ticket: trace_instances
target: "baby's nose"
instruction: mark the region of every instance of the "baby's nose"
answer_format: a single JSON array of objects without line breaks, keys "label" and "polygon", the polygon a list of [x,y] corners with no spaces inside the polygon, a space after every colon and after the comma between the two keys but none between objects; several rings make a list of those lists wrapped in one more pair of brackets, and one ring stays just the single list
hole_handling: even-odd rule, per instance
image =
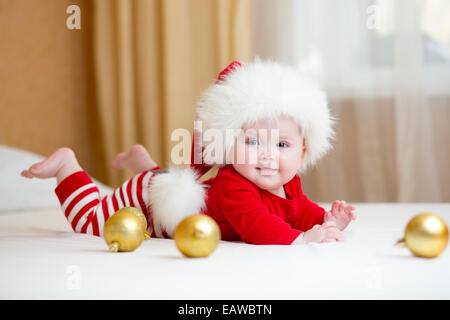
[{"label": "baby's nose", "polygon": [[269,146],[262,145],[259,149],[258,155],[261,162],[264,161],[268,161],[273,160],[277,158],[277,149]]}]

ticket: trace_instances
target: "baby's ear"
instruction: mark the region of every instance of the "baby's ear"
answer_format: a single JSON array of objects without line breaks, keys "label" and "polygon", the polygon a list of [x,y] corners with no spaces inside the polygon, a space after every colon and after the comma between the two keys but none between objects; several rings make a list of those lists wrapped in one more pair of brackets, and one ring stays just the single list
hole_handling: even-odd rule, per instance
[{"label": "baby's ear", "polygon": [[305,137],[302,137],[302,152],[305,153],[306,153],[307,150],[306,141]]},{"label": "baby's ear", "polygon": [[301,159],[303,163],[304,158],[306,154],[307,150],[306,144],[303,142],[302,151]]}]

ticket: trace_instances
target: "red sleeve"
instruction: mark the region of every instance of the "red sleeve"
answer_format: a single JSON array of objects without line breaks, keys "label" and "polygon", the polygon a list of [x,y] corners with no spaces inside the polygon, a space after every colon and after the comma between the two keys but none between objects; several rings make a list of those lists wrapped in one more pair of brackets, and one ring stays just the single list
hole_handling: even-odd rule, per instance
[{"label": "red sleeve", "polygon": [[311,229],[314,225],[318,224],[322,224],[324,220],[325,210],[321,207],[307,198],[307,196],[302,193],[299,200],[299,209],[296,221],[293,223],[293,227],[300,230],[305,231]]},{"label": "red sleeve", "polygon": [[257,188],[249,182],[243,178],[232,177],[234,175],[226,175],[223,179],[217,201],[218,206],[222,212],[224,217],[241,237],[243,241],[254,244],[271,244],[290,245],[302,232],[293,228],[286,222],[276,215],[269,211],[262,200]]}]

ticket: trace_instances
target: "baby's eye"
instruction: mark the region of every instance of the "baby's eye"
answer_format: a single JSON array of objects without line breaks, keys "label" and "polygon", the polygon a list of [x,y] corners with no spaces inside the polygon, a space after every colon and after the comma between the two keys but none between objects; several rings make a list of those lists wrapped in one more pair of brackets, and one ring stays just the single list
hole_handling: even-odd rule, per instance
[{"label": "baby's eye", "polygon": [[289,146],[288,145],[286,142],[280,142],[276,145],[281,148],[285,148]]},{"label": "baby's eye", "polygon": [[246,142],[248,145],[252,145],[253,146],[258,145],[258,143],[257,139],[252,138],[248,138],[247,137]]}]

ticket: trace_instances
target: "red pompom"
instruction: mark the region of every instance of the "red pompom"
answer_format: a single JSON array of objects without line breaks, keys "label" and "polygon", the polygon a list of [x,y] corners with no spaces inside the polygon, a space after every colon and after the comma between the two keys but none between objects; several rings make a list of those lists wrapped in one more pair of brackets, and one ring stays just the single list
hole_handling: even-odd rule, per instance
[{"label": "red pompom", "polygon": [[242,67],[242,65],[241,63],[237,61],[234,61],[228,65],[223,71],[221,71],[218,77],[217,82],[223,81],[228,74],[230,73],[235,69],[239,67]]}]

